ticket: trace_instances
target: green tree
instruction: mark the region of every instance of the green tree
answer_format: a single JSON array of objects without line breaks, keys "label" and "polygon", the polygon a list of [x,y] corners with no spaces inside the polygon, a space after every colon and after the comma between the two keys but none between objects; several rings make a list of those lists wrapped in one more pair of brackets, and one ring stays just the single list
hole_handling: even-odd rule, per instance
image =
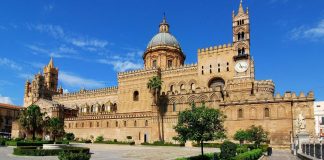
[{"label": "green tree", "polygon": [[247,131],[243,130],[241,130],[241,129],[237,131],[234,135],[234,139],[239,141],[240,143],[241,146],[244,142],[244,141],[249,139],[249,135]]},{"label": "green tree", "polygon": [[163,82],[160,77],[161,76],[152,76],[154,77],[150,78],[148,84],[147,82],[147,86],[150,90],[154,98],[154,102],[157,106],[158,105],[160,93],[161,87]]},{"label": "green tree", "polygon": [[52,117],[54,118],[49,118],[47,124],[46,129],[47,127],[47,131],[49,131],[52,138],[53,138],[54,142],[55,142],[57,137],[59,137],[63,136],[65,132],[64,131],[64,125],[63,121],[56,117]]},{"label": "green tree", "polygon": [[179,113],[178,122],[174,128],[178,135],[174,139],[179,141],[180,143],[184,143],[188,140],[196,141],[201,147],[201,153],[203,157],[203,147],[204,141],[216,140],[225,137],[225,131],[223,123],[224,121],[224,115],[220,110],[211,108],[207,108],[203,103],[201,107],[196,107],[195,104],[192,104],[192,110],[187,109]]},{"label": "green tree", "polygon": [[254,142],[254,143],[258,149],[258,147],[259,147],[261,143],[266,142],[268,142],[268,132],[264,131],[265,130],[261,127],[263,126],[256,126],[252,125],[251,127],[246,130],[246,131],[248,134],[248,139],[250,142]]},{"label": "green tree", "polygon": [[30,133],[32,134],[32,139],[35,140],[36,136],[35,138],[36,133],[40,133],[42,130],[44,122],[43,117],[44,117],[46,113],[41,113],[40,107],[36,105],[32,105],[26,108],[27,109],[22,110],[19,116],[18,121],[21,127],[23,127],[27,133],[27,134]]}]

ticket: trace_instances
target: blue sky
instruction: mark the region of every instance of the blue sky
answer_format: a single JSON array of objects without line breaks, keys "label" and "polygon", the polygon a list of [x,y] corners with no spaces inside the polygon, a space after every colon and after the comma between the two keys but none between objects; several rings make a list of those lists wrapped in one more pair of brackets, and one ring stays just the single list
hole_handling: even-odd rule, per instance
[{"label": "blue sky", "polygon": [[[22,105],[23,101],[24,85],[27,78],[32,78],[49,60],[53,55],[55,65],[60,68],[59,83],[69,92],[76,91],[83,87],[87,89],[117,85],[117,72],[140,68],[144,65],[141,56],[147,44],[157,31],[164,11],[171,28],[171,32],[178,40],[187,56],[186,63],[197,63],[197,49],[232,42],[231,20],[232,11],[238,9],[239,0],[222,0],[178,1],[166,0],[162,1],[152,0],[131,0],[107,1],[103,0],[59,1],[50,0],[28,1],[8,0],[1,3],[0,10],[0,102]],[[298,95],[301,90],[307,92],[313,89],[317,100],[324,100],[324,76],[323,72],[324,30],[324,0],[307,1],[303,0],[250,0],[243,2],[244,7],[249,7],[251,23],[251,53],[255,60],[256,74],[256,80],[271,79],[275,82],[277,92],[282,94],[286,91],[295,91]]]}]

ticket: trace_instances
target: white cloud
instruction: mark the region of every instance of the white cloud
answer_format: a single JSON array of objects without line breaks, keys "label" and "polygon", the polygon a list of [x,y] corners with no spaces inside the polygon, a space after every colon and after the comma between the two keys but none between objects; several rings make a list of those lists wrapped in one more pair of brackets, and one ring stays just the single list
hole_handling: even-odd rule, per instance
[{"label": "white cloud", "polygon": [[19,73],[18,76],[19,78],[32,80],[34,76],[33,74],[23,73]]},{"label": "white cloud", "polygon": [[9,97],[7,97],[0,95],[0,103],[11,104],[13,104],[11,98]]},{"label": "white cloud", "polygon": [[32,25],[28,25],[28,27],[30,30],[34,30],[38,31],[42,33],[47,33],[54,37],[55,38],[65,41],[67,43],[74,45],[74,46],[89,50],[100,49],[104,48],[110,43],[107,41],[93,38],[89,38],[81,36],[71,36],[71,34],[67,34],[63,29],[61,26],[48,24],[39,24],[35,25],[31,24]]},{"label": "white cloud", "polygon": [[15,70],[20,70],[18,71],[22,70],[22,67],[20,66],[15,62],[6,58],[0,58],[0,65],[7,67],[8,67]]},{"label": "white cloud", "polygon": [[139,69],[143,67],[141,63],[136,63],[126,60],[127,61],[116,60],[100,59],[99,58],[98,62],[104,64],[108,64],[113,65],[114,70],[118,72],[123,72],[129,70],[134,70]]},{"label": "white cloud", "polygon": [[59,80],[61,80],[64,85],[69,86],[75,88],[96,88],[103,87],[105,86],[103,81],[99,81],[90,79],[88,79],[78,76],[77,75],[62,71],[59,75]]},{"label": "white cloud", "polygon": [[54,5],[52,4],[47,4],[49,5],[45,5],[44,8],[45,11],[50,12],[54,9]]},{"label": "white cloud", "polygon": [[316,26],[312,27],[301,26],[293,29],[291,32],[291,36],[290,38],[295,40],[298,39],[306,39],[315,40],[319,40],[323,39],[324,41],[324,19],[322,19]]},{"label": "white cloud", "polygon": [[80,47],[93,47],[91,48],[95,47],[104,48],[108,43],[107,41],[95,39],[85,39],[81,38],[75,39],[77,38],[73,38],[69,40],[73,45]]},{"label": "white cloud", "polygon": [[48,55],[49,56],[56,58],[70,57],[70,55],[68,54],[63,54],[66,53],[70,53],[75,54],[76,52],[73,48],[65,47],[64,45],[59,47],[58,49],[46,49],[36,45],[27,45],[25,46],[31,50],[33,54],[38,55],[39,53]]}]

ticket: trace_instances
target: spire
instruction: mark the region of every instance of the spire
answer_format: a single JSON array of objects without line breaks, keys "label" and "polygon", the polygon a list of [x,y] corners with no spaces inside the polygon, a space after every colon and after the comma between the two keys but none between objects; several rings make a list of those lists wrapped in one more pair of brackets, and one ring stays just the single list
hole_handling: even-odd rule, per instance
[{"label": "spire", "polygon": [[160,33],[165,32],[163,33],[168,32],[169,32],[169,24],[167,23],[165,13],[164,13],[162,22],[160,23],[159,27],[159,31]]},{"label": "spire", "polygon": [[242,4],[242,0],[240,2],[238,13],[239,14],[237,15],[244,14],[244,10]]},{"label": "spire", "polygon": [[48,67],[53,68],[54,68],[53,58],[51,57],[50,61],[49,62]]}]

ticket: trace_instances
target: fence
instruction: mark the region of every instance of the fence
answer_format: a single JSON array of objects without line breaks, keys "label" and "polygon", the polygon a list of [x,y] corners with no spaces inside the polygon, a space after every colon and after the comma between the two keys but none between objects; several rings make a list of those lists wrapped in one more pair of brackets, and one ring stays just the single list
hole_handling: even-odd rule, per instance
[{"label": "fence", "polygon": [[299,151],[299,155],[300,154],[303,154],[298,156],[302,156],[306,159],[324,159],[324,144],[320,143],[310,143],[308,144],[302,144],[301,147],[301,153]]}]

